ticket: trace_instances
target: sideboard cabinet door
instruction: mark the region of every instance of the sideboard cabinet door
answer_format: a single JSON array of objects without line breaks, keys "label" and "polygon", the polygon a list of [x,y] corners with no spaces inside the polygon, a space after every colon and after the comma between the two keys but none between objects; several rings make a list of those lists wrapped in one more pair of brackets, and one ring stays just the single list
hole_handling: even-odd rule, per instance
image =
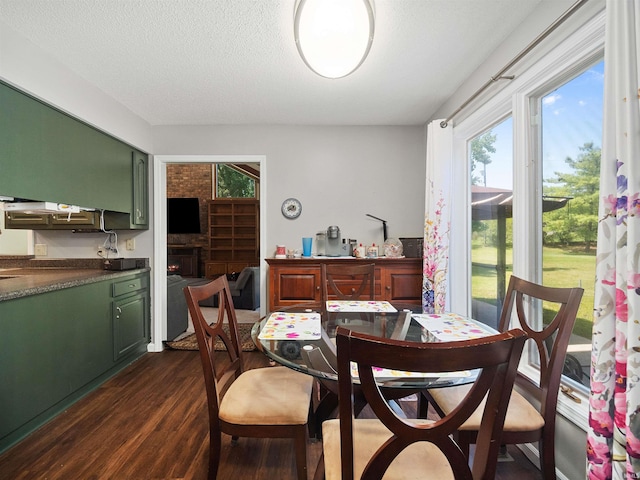
[{"label": "sideboard cabinet door", "polygon": [[321,282],[321,269],[319,265],[318,266],[300,267],[293,266],[289,267],[270,266],[269,305],[270,312],[283,307],[299,304],[309,304],[310,308],[320,308],[322,299]]},{"label": "sideboard cabinet door", "polygon": [[413,266],[404,265],[402,266],[387,266],[381,270],[382,277],[381,279],[383,287],[382,290],[383,299],[390,302],[407,303],[415,303],[420,304],[422,288],[422,271],[419,265]]}]

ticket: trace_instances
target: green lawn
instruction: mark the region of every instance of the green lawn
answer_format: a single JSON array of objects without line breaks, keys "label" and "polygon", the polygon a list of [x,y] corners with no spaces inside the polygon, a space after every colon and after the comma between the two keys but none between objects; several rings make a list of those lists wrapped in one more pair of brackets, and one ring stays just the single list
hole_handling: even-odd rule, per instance
[{"label": "green lawn", "polygon": [[[595,263],[595,251],[591,254],[558,248],[544,247],[543,252],[544,259],[543,280],[544,285],[569,287],[578,286],[584,287],[584,293],[573,332],[591,340],[592,315],[594,302]],[[483,268],[473,267],[472,280],[472,291],[473,297],[485,301],[496,300],[496,271]],[[496,264],[496,248],[474,245],[472,249],[472,258],[474,263]],[[512,251],[509,247],[506,254],[507,262],[507,282],[512,269]]]}]

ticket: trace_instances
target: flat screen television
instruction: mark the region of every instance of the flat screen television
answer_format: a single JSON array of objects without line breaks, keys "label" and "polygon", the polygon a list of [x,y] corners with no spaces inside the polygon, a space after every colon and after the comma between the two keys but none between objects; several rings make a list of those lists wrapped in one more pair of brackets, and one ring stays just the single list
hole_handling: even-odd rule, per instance
[{"label": "flat screen television", "polygon": [[201,234],[200,220],[199,198],[167,198],[167,233],[172,234]]}]

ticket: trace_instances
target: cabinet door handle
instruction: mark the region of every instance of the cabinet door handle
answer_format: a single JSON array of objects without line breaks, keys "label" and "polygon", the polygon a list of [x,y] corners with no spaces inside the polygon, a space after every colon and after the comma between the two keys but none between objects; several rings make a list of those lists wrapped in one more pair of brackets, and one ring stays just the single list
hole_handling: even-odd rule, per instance
[{"label": "cabinet door handle", "polygon": [[390,291],[391,290],[391,286],[388,285],[384,288],[386,288],[386,290]]}]

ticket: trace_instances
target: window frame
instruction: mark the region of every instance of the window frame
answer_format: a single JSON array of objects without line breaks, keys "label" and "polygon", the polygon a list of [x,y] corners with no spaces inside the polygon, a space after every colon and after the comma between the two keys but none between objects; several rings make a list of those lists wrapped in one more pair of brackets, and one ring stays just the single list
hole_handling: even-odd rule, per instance
[{"label": "window frame", "polygon": [[[602,11],[538,59],[529,65],[509,83],[453,127],[453,139],[454,163],[452,185],[454,191],[460,192],[459,199],[452,207],[450,258],[450,282],[457,287],[451,290],[450,306],[452,310],[467,315],[471,314],[471,210],[469,142],[476,136],[509,116],[513,117],[513,159],[524,159],[513,163],[513,274],[538,282],[542,277],[542,263],[534,261],[542,254],[542,165],[538,160],[541,149],[541,139],[532,103],[552,86],[566,82],[585,68],[604,57],[605,15]],[[578,403],[563,395],[559,395],[558,412],[585,431],[588,426],[588,392],[578,391],[575,395],[582,401]],[[528,364],[528,355],[524,355],[518,370],[531,378],[537,378],[536,368]]]}]

